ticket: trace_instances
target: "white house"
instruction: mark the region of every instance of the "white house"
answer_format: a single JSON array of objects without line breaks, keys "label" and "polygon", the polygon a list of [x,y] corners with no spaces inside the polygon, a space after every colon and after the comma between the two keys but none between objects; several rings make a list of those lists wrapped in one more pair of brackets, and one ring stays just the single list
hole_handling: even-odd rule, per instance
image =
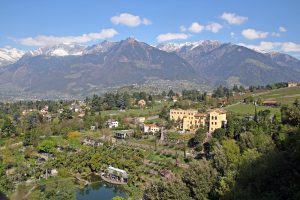
[{"label": "white house", "polygon": [[117,128],[118,126],[118,121],[110,119],[107,121],[107,124],[108,128]]},{"label": "white house", "polygon": [[146,133],[154,133],[152,134],[159,132],[160,131],[160,127],[155,124],[144,124],[143,128],[143,132]]}]

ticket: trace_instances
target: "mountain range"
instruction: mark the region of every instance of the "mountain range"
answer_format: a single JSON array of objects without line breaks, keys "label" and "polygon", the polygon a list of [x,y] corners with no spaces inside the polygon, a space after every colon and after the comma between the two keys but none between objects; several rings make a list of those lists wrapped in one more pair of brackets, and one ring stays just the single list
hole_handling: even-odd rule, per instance
[{"label": "mountain range", "polygon": [[[32,98],[67,98],[80,97],[109,90],[127,85],[144,85],[168,89],[174,87],[174,89],[187,89],[198,84],[200,89],[204,85],[212,88],[220,84],[231,86],[237,84],[246,86],[253,85],[263,85],[276,82],[287,81],[300,81],[300,61],[292,56],[276,52],[272,53],[264,53],[234,44],[208,40],[181,44],[173,43],[160,44],[155,47],[131,38],[116,42],[105,41],[91,46],[86,46],[74,44],[62,44],[26,52],[15,49],[0,49],[0,96]],[[177,85],[181,82],[182,88]]]}]

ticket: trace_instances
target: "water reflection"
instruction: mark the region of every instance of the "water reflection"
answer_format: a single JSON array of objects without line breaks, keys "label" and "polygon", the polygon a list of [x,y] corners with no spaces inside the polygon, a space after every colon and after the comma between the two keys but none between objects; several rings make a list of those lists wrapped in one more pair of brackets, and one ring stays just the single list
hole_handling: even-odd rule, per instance
[{"label": "water reflection", "polygon": [[[95,182],[90,185],[84,188],[78,189],[76,195],[76,199],[79,200],[110,200],[114,197],[116,196],[120,196],[125,197],[126,195],[125,191],[120,186],[114,185],[101,181],[101,178],[96,175],[92,174],[87,177],[84,178],[90,181],[91,182]],[[97,182],[94,181],[99,181]]]}]

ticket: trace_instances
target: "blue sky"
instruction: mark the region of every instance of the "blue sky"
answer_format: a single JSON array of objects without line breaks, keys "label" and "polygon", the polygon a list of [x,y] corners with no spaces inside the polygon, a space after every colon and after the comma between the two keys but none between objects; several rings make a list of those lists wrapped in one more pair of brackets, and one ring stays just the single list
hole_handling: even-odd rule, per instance
[{"label": "blue sky", "polygon": [[28,0],[24,1],[8,0],[2,0],[0,4],[0,48],[9,46],[20,49],[26,50],[59,43],[77,43],[89,45],[100,42],[105,39],[113,41],[117,41],[132,36],[153,45],[163,42],[188,42],[209,39],[240,44],[250,47],[270,51],[276,50],[300,57],[300,27],[299,23],[300,15],[300,0],[186,0],[182,1],[168,0],[112,0],[108,1],[92,0]]}]

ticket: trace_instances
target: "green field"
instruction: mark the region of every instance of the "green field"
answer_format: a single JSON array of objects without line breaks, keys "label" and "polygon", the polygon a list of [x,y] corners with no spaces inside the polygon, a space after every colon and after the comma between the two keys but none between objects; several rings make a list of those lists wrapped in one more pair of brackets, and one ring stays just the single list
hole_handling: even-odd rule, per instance
[{"label": "green field", "polygon": [[282,104],[290,104],[294,102],[296,98],[299,98],[300,100],[300,88],[299,86],[297,87],[287,88],[283,88],[272,90],[271,91],[254,94],[254,96],[258,97],[258,96],[262,98],[264,100],[274,100]]},{"label": "green field", "polygon": [[[254,115],[255,113],[255,106],[252,104],[234,104],[236,105],[232,105],[225,108],[227,111],[240,115]],[[280,116],[280,108],[264,106],[257,106],[257,112],[261,110],[270,110],[272,114],[274,114],[278,116]]]}]

